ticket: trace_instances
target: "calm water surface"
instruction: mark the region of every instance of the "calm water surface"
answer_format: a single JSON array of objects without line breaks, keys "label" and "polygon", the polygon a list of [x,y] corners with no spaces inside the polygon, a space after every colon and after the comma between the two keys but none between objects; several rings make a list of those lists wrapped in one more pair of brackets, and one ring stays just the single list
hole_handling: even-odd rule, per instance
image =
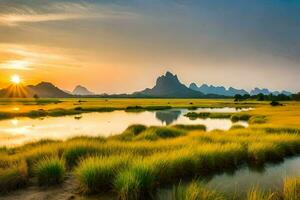
[{"label": "calm water surface", "polygon": [[[96,113],[87,113],[76,116],[52,117],[48,117],[36,119],[26,118],[18,118],[0,121],[0,146],[8,146],[19,145],[27,142],[36,141],[42,139],[65,139],[76,136],[88,135],[89,136],[102,136],[107,137],[113,135],[119,134],[125,130],[129,125],[136,124],[143,124],[148,126],[157,125],[186,124],[201,124],[206,125],[208,132],[215,129],[228,130],[234,124],[228,119],[201,119],[191,120],[183,115],[190,111],[186,109],[172,109],[170,110],[158,111],[152,112],[148,111],[135,113],[135,112],[116,111],[112,112]],[[200,108],[194,111],[197,112],[238,112],[247,110],[248,109],[223,108],[216,108],[212,109],[208,108]],[[247,127],[247,122],[237,122]]]},{"label": "calm water surface", "polygon": [[[230,174],[226,173],[219,175],[214,176],[210,179],[202,178],[203,182],[207,184],[211,188],[221,192],[225,194],[236,194],[237,196],[244,197],[251,188],[256,187],[266,191],[281,191],[283,186],[283,182],[285,178],[290,177],[300,177],[300,156],[296,157],[288,158],[283,161],[283,162],[275,164],[268,164],[263,168],[259,170],[254,170],[247,167],[244,167]],[[171,199],[172,195],[172,188],[161,189],[158,195],[160,199]],[[181,185],[185,185],[185,183]]]}]

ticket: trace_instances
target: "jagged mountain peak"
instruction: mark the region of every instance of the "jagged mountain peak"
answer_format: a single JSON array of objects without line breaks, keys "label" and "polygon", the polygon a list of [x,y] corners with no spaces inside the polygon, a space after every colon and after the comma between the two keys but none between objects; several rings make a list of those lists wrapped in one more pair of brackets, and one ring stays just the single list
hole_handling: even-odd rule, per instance
[{"label": "jagged mountain peak", "polygon": [[234,89],[236,88],[231,87],[227,89],[223,86],[215,86],[206,84],[202,84],[202,85],[198,87],[197,84],[193,83],[191,83],[189,88],[196,91],[199,91],[205,94],[212,94],[226,96],[233,96],[237,94],[242,94],[240,95],[248,94],[248,92],[244,90]]},{"label": "jagged mountain peak", "polygon": [[156,85],[151,89],[146,89],[140,92],[134,93],[137,95],[151,96],[158,97],[178,97],[182,98],[197,97],[203,97],[203,93],[190,89],[180,82],[177,76],[168,71],[165,74],[157,78],[156,83]]}]

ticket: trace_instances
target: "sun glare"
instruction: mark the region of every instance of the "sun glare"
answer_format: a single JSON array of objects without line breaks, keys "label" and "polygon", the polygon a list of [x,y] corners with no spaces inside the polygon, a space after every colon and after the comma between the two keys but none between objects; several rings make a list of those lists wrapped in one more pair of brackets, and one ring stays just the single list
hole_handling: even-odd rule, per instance
[{"label": "sun glare", "polygon": [[19,84],[21,81],[21,79],[19,75],[13,75],[11,78],[11,82],[15,84]]}]

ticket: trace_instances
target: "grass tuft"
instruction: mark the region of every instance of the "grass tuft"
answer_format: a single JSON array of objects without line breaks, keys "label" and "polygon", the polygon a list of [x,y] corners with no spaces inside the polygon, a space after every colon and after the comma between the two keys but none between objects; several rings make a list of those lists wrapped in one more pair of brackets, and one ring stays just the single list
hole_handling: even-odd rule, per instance
[{"label": "grass tuft", "polygon": [[85,193],[91,193],[102,192],[112,188],[112,183],[117,174],[117,172],[125,167],[129,164],[129,156],[122,156],[121,160],[117,155],[113,157],[91,157],[84,159],[79,163],[78,167],[75,168],[74,173],[80,184],[81,190]]},{"label": "grass tuft", "polygon": [[245,129],[245,126],[237,124],[235,125],[233,125],[230,129],[230,130],[234,130]]},{"label": "grass tuft", "polygon": [[65,163],[63,160],[56,157],[49,157],[38,161],[35,165],[34,171],[38,179],[39,186],[40,185],[53,185],[61,183],[64,179],[65,174],[66,170],[65,167]]},{"label": "grass tuft", "polygon": [[81,158],[96,154],[97,150],[96,147],[88,145],[76,144],[78,145],[72,145],[68,147],[64,150],[63,156],[66,161],[68,167],[70,168],[74,167]]},{"label": "grass tuft", "polygon": [[124,200],[133,199],[139,199],[144,198],[151,195],[152,190],[153,192],[155,182],[155,178],[152,169],[149,165],[142,163],[137,163],[139,164],[135,164],[131,167],[120,172],[117,176],[114,182],[114,186],[116,191],[118,192],[119,198],[120,199]]},{"label": "grass tuft", "polygon": [[186,131],[199,130],[206,131],[206,126],[204,125],[190,125],[178,124],[173,126],[171,126],[177,129],[185,130]]},{"label": "grass tuft", "polygon": [[15,190],[23,187],[26,186],[27,182],[28,182],[27,165],[25,161],[23,161],[19,163],[8,168],[2,169],[0,167],[0,193],[7,193],[13,190]]},{"label": "grass tuft", "polygon": [[134,138],[137,140],[143,140],[141,139],[148,140],[157,140],[162,138],[163,139],[168,138],[172,138],[184,135],[185,133],[185,131],[170,127],[159,127],[154,126],[150,127],[136,137]]},{"label": "grass tuft", "polygon": [[251,117],[251,115],[246,113],[236,113],[231,116],[231,121],[233,122],[244,121],[248,121]]},{"label": "grass tuft", "polygon": [[186,186],[182,186],[180,183],[178,186],[173,187],[172,198],[172,199],[177,200],[225,200],[226,198],[221,194],[216,191],[209,188],[208,188],[199,182],[197,181],[193,181],[193,182]]}]

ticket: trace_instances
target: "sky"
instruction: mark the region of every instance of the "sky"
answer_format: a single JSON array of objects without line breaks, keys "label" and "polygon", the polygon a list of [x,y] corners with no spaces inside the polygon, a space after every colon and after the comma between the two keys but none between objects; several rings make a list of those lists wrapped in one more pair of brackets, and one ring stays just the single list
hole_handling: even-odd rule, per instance
[{"label": "sky", "polygon": [[157,77],[169,71],[178,75],[182,82],[188,85],[192,82],[235,87],[249,90],[255,87],[268,88],[272,90],[289,90],[295,92],[300,91],[299,77],[300,67],[300,1],[296,0],[125,0],[0,0],[0,88],[9,85],[10,77],[15,74],[20,75],[23,80],[24,84],[36,84],[41,81],[51,82],[63,89],[71,90],[78,84],[83,85],[98,93],[127,93],[153,86]]}]

